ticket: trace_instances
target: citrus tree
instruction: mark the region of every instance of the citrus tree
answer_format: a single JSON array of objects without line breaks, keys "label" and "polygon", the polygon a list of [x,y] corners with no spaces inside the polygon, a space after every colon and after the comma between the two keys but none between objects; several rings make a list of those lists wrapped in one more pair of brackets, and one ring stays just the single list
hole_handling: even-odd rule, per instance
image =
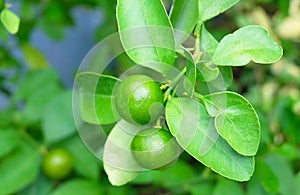
[{"label": "citrus tree", "polygon": [[[205,26],[206,21],[218,15],[239,2],[235,0],[218,1],[178,0],[173,3],[169,15],[161,1],[147,1],[119,0],[116,9],[118,28],[117,38],[122,45],[123,51],[135,63],[134,68],[125,71],[120,78],[102,74],[102,71],[95,71],[95,65],[91,68],[88,58],[83,63],[85,71],[80,70],[76,78],[78,89],[80,111],[82,121],[94,124],[104,125],[117,122],[110,133],[104,146],[103,156],[97,156],[104,161],[104,167],[110,181],[114,185],[122,185],[136,178],[142,170],[163,167],[172,163],[178,156],[178,146],[207,167],[223,176],[236,181],[248,181],[253,174],[255,165],[254,157],[258,150],[260,139],[260,125],[258,117],[252,105],[241,95],[228,90],[233,79],[231,66],[245,66],[251,61],[262,64],[274,63],[282,57],[282,48],[275,42],[264,28],[256,25],[245,26],[224,37],[218,42],[209,32]],[[173,139],[160,140],[160,132],[169,132]],[[98,70],[104,70],[106,65],[98,64]],[[153,136],[153,128],[158,128]],[[101,47],[94,52],[101,51]]]}]

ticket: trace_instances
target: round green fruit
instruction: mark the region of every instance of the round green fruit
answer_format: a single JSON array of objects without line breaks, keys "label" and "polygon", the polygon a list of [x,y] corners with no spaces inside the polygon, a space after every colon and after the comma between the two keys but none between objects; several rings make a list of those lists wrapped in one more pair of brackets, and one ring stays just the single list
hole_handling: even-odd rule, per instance
[{"label": "round green fruit", "polygon": [[181,149],[174,137],[170,134],[168,130],[162,129],[149,128],[149,129],[144,130],[137,134],[133,139],[131,144],[131,148],[133,156],[136,160],[143,168],[152,169],[165,169],[171,167],[177,160],[181,152]]},{"label": "round green fruit", "polygon": [[120,84],[116,86],[116,89],[114,93],[115,97],[115,103],[116,109],[119,115],[126,121],[130,123],[139,124],[146,124],[154,120],[161,114],[163,107],[163,95],[161,90],[158,84],[151,78],[147,76],[143,75],[133,75],[124,79]]},{"label": "round green fruit", "polygon": [[45,157],[43,161],[43,170],[46,176],[50,177],[49,178],[57,180],[62,179],[68,176],[72,170],[73,168],[73,161],[72,157],[69,153],[69,152],[63,149],[59,148],[58,148],[50,151]]}]

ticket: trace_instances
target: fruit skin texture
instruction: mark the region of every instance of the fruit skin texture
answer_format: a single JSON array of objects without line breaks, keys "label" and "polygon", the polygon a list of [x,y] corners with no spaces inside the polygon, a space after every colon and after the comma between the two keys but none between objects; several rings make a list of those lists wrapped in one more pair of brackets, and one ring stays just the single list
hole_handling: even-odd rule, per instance
[{"label": "fruit skin texture", "polygon": [[168,130],[162,129],[149,128],[149,129],[144,130],[137,134],[133,139],[131,144],[131,148],[133,156],[136,160],[143,168],[152,169],[156,169],[160,170],[168,168],[172,166],[177,160],[181,152],[181,149],[174,137],[170,134]]},{"label": "fruit skin texture", "polygon": [[163,106],[163,95],[161,90],[158,84],[151,78],[147,76],[143,75],[133,75],[124,79],[116,88],[115,93],[114,91],[115,97],[115,105],[119,115],[126,121],[130,123],[137,124],[146,124],[156,119],[161,113]]},{"label": "fruit skin texture", "polygon": [[45,157],[43,161],[43,170],[46,176],[47,176],[52,179],[57,180],[62,179],[68,176],[72,170],[73,168],[73,161],[72,157],[69,153],[69,152],[65,150],[60,148],[56,148],[56,149],[51,150]]}]

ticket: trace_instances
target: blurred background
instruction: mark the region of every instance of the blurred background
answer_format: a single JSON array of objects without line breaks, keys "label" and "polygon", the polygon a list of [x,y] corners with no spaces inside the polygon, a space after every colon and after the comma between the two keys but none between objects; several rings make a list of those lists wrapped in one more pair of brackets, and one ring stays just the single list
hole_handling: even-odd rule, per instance
[{"label": "blurred background", "polygon": [[[259,116],[261,124],[261,143],[256,160],[255,174],[249,182],[240,183],[225,179],[211,171],[185,153],[174,167],[163,172],[155,171],[143,172],[137,179],[122,187],[110,186],[102,165],[86,148],[77,134],[73,118],[70,100],[74,77],[81,62],[90,49],[99,41],[117,31],[115,12],[116,0],[6,0],[6,4],[21,20],[18,33],[12,36],[0,23],[0,194],[24,194],[28,195],[57,194],[184,194],[224,195],[239,194],[257,195],[280,194],[285,195],[300,194],[300,0],[255,0],[241,1],[229,10],[210,21],[206,25],[209,31],[219,40],[225,35],[245,25],[256,24],[263,26],[284,49],[284,56],[278,63],[267,65],[259,65],[252,63],[244,67],[233,68],[235,80],[230,89],[244,95],[254,106]],[[61,180],[51,179],[44,174],[42,165],[43,157],[50,150],[57,147],[66,149],[74,160],[73,170],[67,177]],[[107,73],[117,75],[133,63],[127,58],[121,55]],[[170,10],[171,0],[163,0],[166,10]]]}]

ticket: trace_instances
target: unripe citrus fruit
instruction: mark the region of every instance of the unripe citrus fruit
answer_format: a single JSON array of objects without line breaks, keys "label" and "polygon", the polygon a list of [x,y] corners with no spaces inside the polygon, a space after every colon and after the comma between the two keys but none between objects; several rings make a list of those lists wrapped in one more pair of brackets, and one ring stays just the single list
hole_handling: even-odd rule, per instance
[{"label": "unripe citrus fruit", "polygon": [[73,166],[73,160],[71,156],[68,151],[65,150],[60,148],[56,148],[56,149],[51,150],[45,157],[43,161],[43,170],[46,176],[47,176],[52,179],[62,179],[69,175],[72,170]]},{"label": "unripe citrus fruit", "polygon": [[144,130],[137,134],[134,138],[131,144],[131,148],[133,156],[140,165],[145,168],[150,169],[158,169],[167,168],[175,162],[180,154],[181,149],[174,137],[170,134],[168,130],[162,129],[149,128],[149,129]]},{"label": "unripe citrus fruit", "polygon": [[125,120],[130,123],[141,124],[146,124],[156,119],[161,113],[163,106],[163,95],[161,90],[158,84],[151,78],[147,76],[143,75],[133,75],[124,79],[120,84],[116,86],[115,95],[115,103],[118,114]]}]

